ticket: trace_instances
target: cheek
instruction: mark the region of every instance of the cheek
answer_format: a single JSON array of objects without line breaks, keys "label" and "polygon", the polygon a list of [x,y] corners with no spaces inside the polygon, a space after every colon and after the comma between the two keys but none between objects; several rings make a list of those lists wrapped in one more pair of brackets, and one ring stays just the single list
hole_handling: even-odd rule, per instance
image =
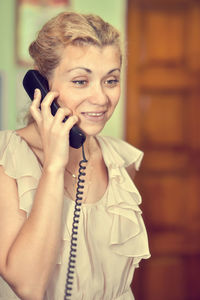
[{"label": "cheek", "polygon": [[110,97],[113,107],[115,108],[119,101],[120,95],[120,88],[118,89],[114,92],[112,94]]},{"label": "cheek", "polygon": [[77,101],[76,100],[73,94],[72,96],[70,93],[71,92],[61,91],[60,92],[58,104],[59,102],[60,106],[68,107],[69,108],[73,108],[76,104]]},{"label": "cheek", "polygon": [[60,93],[60,99],[63,103],[70,104],[74,105],[79,103],[83,101],[83,99],[87,98],[88,96],[88,92],[87,92],[83,89],[73,89],[69,87],[68,88],[64,88],[59,91]]},{"label": "cheek", "polygon": [[71,101],[69,101],[69,99],[65,97],[64,97],[61,95],[60,95],[57,101],[60,107],[66,107],[71,108]]}]

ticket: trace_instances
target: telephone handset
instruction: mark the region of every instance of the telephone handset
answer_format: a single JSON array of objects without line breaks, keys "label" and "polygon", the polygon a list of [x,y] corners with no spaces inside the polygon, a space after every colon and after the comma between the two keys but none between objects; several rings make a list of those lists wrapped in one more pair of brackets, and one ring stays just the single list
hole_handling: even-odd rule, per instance
[{"label": "telephone handset", "polygon": [[[88,162],[85,156],[84,149],[84,142],[86,138],[84,134],[77,125],[74,125],[70,131],[70,146],[77,149],[82,147],[82,155],[83,159],[79,163],[79,170],[77,186],[76,191],[76,196],[72,226],[71,241],[67,272],[66,277],[66,283],[64,289],[64,300],[71,300],[73,281],[74,277],[76,260],[77,244],[78,227],[80,216],[83,194],[84,184],[85,180],[82,178],[86,175],[85,171],[87,162]],[[39,87],[42,97],[41,102],[48,92],[49,88],[48,81],[36,70],[29,70],[25,75],[23,81],[23,85],[32,101],[34,97],[34,90]],[[59,107],[55,101],[53,101],[51,107],[52,115],[55,115],[57,110]],[[66,116],[63,122],[67,120]]]},{"label": "telephone handset", "polygon": [[[34,96],[34,91],[36,88],[40,89],[42,98],[41,99],[43,100],[46,95],[49,91],[49,87],[47,79],[40,74],[39,71],[35,70],[29,70],[25,75],[23,81],[23,85],[31,100],[33,100]],[[69,137],[70,146],[77,149],[80,148],[85,141],[86,138],[84,134],[77,125],[75,125],[71,128],[70,132]],[[54,100],[51,105],[51,112],[53,116],[55,115],[59,107],[57,103]],[[64,122],[66,121],[68,117],[65,117],[63,121]]]}]

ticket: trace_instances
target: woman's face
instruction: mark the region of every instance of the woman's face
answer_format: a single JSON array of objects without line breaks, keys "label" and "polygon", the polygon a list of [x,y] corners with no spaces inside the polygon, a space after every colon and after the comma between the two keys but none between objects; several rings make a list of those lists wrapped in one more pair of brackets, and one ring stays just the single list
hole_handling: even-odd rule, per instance
[{"label": "woman's face", "polygon": [[62,107],[67,107],[71,110],[72,114],[77,115],[79,119],[78,126],[84,131],[86,135],[95,135],[99,133],[111,116],[118,102],[120,95],[120,71],[121,67],[119,50],[113,46],[107,46],[102,48],[94,46],[79,47],[70,45],[64,49],[60,63],[56,68],[49,82],[51,90],[58,91],[59,93],[58,104]]}]

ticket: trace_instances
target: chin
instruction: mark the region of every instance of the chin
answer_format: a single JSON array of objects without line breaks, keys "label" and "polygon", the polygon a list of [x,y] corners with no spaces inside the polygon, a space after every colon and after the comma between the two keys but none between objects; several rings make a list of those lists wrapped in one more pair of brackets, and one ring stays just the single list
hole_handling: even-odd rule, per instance
[{"label": "chin", "polygon": [[80,127],[83,132],[84,132],[86,136],[95,136],[99,134],[103,129],[105,125],[104,123],[104,126],[90,126],[83,128]]}]

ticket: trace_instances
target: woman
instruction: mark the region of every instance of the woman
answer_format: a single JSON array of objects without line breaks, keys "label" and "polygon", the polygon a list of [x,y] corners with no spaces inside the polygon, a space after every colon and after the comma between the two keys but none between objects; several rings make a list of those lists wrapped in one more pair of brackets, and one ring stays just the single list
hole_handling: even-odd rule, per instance
[{"label": "woman", "polygon": [[[48,80],[50,91],[42,102],[40,110],[41,93],[39,89],[35,89],[34,98],[30,108],[31,117],[27,126],[16,131],[1,131],[0,145],[0,272],[2,278],[0,282],[0,299],[15,299],[34,300],[41,299],[58,300],[63,299],[64,294],[67,268],[70,250],[70,244],[79,162],[82,158],[82,150],[69,147],[69,131],[76,123],[87,137],[84,146],[87,163],[79,225],[76,258],[76,266],[73,280],[72,299],[99,300],[125,300],[134,299],[130,287],[134,270],[142,258],[149,258],[149,253],[146,232],[138,205],[141,201],[140,196],[132,180],[135,172],[139,167],[143,155],[141,151],[118,139],[98,136],[115,109],[120,96],[120,78],[122,58],[118,31],[97,16],[72,13],[62,13],[45,24],[39,33],[37,38],[30,46],[29,50],[34,62],[34,67]],[[60,107],[53,118],[50,107],[54,99]],[[67,122],[62,121],[68,115]]]}]

